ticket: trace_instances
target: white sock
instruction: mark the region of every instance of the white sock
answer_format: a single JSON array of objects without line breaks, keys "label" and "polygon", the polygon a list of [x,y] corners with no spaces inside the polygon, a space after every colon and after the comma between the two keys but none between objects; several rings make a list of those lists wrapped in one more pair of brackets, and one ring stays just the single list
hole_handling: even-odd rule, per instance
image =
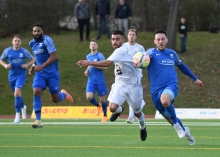
[{"label": "white sock", "polygon": [[131,120],[135,118],[134,112],[132,107],[130,105],[129,108],[129,115],[128,119],[132,119]]},{"label": "white sock", "polygon": [[20,112],[16,112],[16,117],[20,117]]},{"label": "white sock", "polygon": [[41,120],[36,120],[36,123],[41,123]]},{"label": "white sock", "polygon": [[121,113],[122,112],[122,108],[123,107],[119,106],[118,107],[115,111],[114,113]]},{"label": "white sock", "polygon": [[140,117],[138,118],[137,116],[137,118],[139,122],[140,128],[142,131],[145,127],[145,118],[143,112],[140,113],[142,113]]}]

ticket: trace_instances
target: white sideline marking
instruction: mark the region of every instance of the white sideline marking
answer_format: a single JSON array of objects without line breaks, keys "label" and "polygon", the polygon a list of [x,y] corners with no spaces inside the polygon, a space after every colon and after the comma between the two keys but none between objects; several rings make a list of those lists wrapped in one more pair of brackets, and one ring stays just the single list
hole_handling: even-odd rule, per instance
[{"label": "white sideline marking", "polygon": [[[43,124],[48,125],[112,125],[110,126],[117,125],[125,125],[129,126],[134,125],[139,125],[138,121],[132,124],[128,124],[125,122],[108,122],[104,123],[98,122],[43,122]],[[183,122],[184,126],[220,126],[220,122]],[[171,125],[167,122],[146,122],[146,125],[149,126],[166,126]],[[30,122],[20,122],[19,124],[15,124],[12,122],[0,122],[0,125],[29,125],[32,123]]]}]

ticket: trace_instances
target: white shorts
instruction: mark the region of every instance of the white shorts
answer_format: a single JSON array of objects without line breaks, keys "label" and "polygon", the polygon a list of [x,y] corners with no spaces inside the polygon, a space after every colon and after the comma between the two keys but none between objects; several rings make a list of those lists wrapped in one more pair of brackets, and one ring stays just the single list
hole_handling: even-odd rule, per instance
[{"label": "white shorts", "polygon": [[145,101],[143,99],[143,89],[141,84],[137,86],[121,86],[114,83],[112,86],[111,90],[108,97],[108,101],[116,104],[121,105],[126,101],[133,109],[134,113],[139,113],[142,109],[145,104]]}]

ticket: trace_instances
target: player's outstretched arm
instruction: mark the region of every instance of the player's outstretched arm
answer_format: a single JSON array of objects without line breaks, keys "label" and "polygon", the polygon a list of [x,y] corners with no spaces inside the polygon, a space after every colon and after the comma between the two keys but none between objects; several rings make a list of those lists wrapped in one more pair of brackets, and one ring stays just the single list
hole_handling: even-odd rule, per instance
[{"label": "player's outstretched arm", "polygon": [[197,78],[189,68],[183,63],[180,64],[176,66],[181,70],[181,72],[188,76],[195,81],[197,80]]},{"label": "player's outstretched arm", "polygon": [[85,60],[81,60],[76,63],[76,64],[81,67],[84,66],[94,66],[107,67],[113,63],[113,61],[108,60],[104,60],[100,61],[92,62]]},{"label": "player's outstretched arm", "polygon": [[201,88],[204,86],[201,80],[198,79],[194,82]]}]

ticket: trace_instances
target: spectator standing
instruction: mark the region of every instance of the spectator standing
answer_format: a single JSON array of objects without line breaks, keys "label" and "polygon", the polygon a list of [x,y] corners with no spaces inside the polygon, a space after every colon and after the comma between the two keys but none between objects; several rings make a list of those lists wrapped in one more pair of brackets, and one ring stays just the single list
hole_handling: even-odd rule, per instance
[{"label": "spectator standing", "polygon": [[110,35],[109,22],[110,9],[110,5],[108,0],[98,0],[96,4],[96,14],[98,21],[98,33],[97,40],[101,39],[102,31],[102,23],[104,22],[106,30],[106,34],[109,39],[110,39]]},{"label": "spectator standing", "polygon": [[125,0],[119,0],[119,4],[117,6],[115,13],[115,21],[117,22],[118,26],[118,30],[124,31],[124,32],[127,36],[128,32],[128,20],[131,20],[132,15],[132,11],[131,8],[128,3],[125,2]]},{"label": "spectator standing", "polygon": [[90,22],[91,14],[89,4],[85,1],[87,0],[79,0],[79,1],[75,6],[75,8],[74,13],[78,21],[79,32],[80,40],[81,41],[83,41],[83,37],[84,25],[86,26],[86,39],[89,40],[91,39],[89,39],[90,33]]},{"label": "spectator standing", "polygon": [[187,26],[185,18],[182,17],[180,20],[180,23],[178,29],[179,27],[180,41],[180,49],[181,53],[184,53],[186,51],[186,47],[187,33],[188,29],[187,31]]}]

